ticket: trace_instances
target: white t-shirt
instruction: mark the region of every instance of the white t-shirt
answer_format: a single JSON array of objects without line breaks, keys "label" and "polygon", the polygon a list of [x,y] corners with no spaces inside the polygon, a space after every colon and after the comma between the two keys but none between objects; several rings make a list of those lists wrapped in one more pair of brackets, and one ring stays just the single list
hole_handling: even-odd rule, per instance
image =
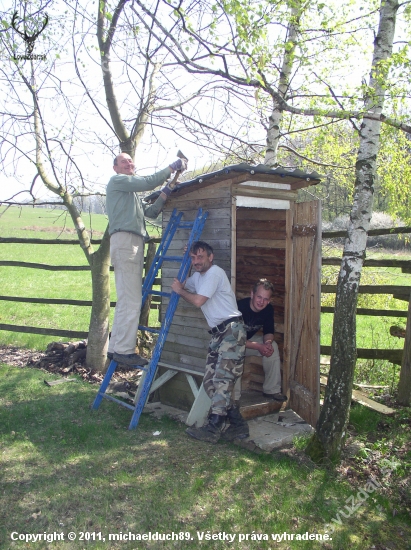
[{"label": "white t-shirt", "polygon": [[232,289],[227,276],[223,269],[213,264],[205,273],[196,272],[186,280],[185,289],[191,292],[207,297],[209,299],[200,307],[203,313],[209,326],[213,327],[219,324],[223,321],[231,317],[241,316],[241,312],[238,310],[235,295]]}]

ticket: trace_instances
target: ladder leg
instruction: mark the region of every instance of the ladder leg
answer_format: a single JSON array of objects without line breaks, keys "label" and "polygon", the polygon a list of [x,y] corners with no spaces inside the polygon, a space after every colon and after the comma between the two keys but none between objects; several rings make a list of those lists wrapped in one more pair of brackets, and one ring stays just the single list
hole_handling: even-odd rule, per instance
[{"label": "ladder leg", "polygon": [[96,397],[91,408],[95,410],[98,409],[101,402],[103,398],[103,394],[104,394],[109,384],[113,374],[117,366],[117,361],[111,360],[111,361],[105,375]]},{"label": "ladder leg", "polygon": [[149,391],[157,370],[157,362],[155,363],[151,362],[148,371],[144,372],[142,379],[139,385],[138,391],[135,398],[136,399],[136,403],[132,417],[129,426],[129,430],[136,428],[140,418],[141,414],[149,396]]}]

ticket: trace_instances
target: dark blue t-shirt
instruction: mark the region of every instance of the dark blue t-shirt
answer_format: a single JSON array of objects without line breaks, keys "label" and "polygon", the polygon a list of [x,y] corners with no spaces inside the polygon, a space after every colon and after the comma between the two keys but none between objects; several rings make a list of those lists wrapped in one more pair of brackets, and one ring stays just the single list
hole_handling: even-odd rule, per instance
[{"label": "dark blue t-shirt", "polygon": [[259,312],[254,312],[250,306],[250,298],[245,298],[237,301],[237,306],[243,317],[245,326],[247,333],[247,340],[251,338],[256,333],[261,329],[263,329],[263,334],[274,334],[274,307],[269,303],[264,309]]}]

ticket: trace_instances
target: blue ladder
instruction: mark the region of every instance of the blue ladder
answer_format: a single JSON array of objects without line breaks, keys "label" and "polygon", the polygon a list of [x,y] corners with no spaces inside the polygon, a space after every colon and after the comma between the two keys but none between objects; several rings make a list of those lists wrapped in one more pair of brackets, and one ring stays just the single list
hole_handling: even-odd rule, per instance
[{"label": "blue ladder", "polygon": [[[132,418],[128,429],[136,428],[142,411],[145,405],[157,370],[157,366],[179,301],[179,295],[174,292],[163,292],[151,290],[155,279],[164,261],[181,262],[180,268],[177,277],[181,283],[187,278],[191,263],[189,251],[193,242],[199,240],[208,214],[200,208],[194,222],[182,222],[183,213],[174,209],[164,233],[149,271],[145,279],[142,290],[142,308],[148,295],[165,296],[170,298],[163,323],[159,329],[139,325],[139,329],[156,333],[159,335],[149,364],[144,367],[138,366],[132,367],[144,371],[135,398],[135,404],[131,405],[106,393],[107,388],[118,364],[113,358],[110,363],[97,395],[92,405],[92,409],[98,409],[103,398],[110,400],[133,411]],[[177,229],[191,229],[186,251],[183,256],[167,256],[168,249]]]}]

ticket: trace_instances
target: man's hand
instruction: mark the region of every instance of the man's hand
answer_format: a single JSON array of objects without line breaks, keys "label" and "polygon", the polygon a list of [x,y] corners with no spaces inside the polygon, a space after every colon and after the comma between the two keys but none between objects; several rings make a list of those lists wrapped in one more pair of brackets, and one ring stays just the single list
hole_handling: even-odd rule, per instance
[{"label": "man's hand", "polygon": [[273,354],[274,350],[271,342],[264,342],[266,343],[260,344],[261,348],[259,350],[262,356],[269,357]]},{"label": "man's hand", "polygon": [[182,283],[176,278],[174,278],[174,280],[172,284],[171,283],[171,288],[176,294],[181,295],[181,292],[184,288],[184,283]]},{"label": "man's hand", "polygon": [[180,295],[183,299],[196,307],[201,307],[208,299],[208,297],[198,294],[187,291],[184,287],[186,282],[182,283],[179,280],[175,278],[172,284],[171,283],[171,288],[176,294]]},{"label": "man's hand", "polygon": [[170,169],[174,172],[174,171],[178,171],[182,172],[186,170],[187,168],[187,162],[189,162],[185,159],[178,159],[169,165]]}]

